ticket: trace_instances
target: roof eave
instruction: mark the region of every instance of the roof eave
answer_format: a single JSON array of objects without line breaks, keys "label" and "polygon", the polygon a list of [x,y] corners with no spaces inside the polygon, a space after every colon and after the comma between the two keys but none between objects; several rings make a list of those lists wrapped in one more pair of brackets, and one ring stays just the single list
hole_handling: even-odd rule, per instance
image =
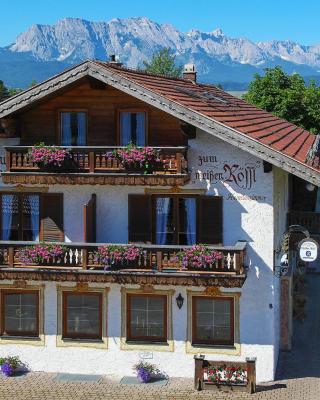
[{"label": "roof eave", "polygon": [[87,61],[79,65],[52,78],[37,86],[19,94],[11,99],[11,98],[0,104],[0,118],[4,117],[29,105],[86,76],[90,76],[126,93],[142,101],[195,126],[200,129],[213,135],[226,142],[231,143],[242,150],[247,152],[284,170],[320,187],[320,173],[313,168],[265,145],[257,141],[238,131],[202,114],[188,108],[161,95],[154,92],[140,84],[135,83],[121,75],[121,70],[118,70],[106,67],[92,61]]}]

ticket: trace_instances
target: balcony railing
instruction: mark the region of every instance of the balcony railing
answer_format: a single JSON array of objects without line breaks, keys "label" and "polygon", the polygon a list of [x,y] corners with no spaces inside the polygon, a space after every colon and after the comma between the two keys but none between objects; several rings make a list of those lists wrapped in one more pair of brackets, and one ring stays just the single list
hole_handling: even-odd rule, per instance
[{"label": "balcony railing", "polygon": [[320,213],[313,212],[299,211],[290,211],[288,214],[288,226],[293,225],[300,225],[308,230],[310,234],[313,234],[320,235]]},{"label": "balcony railing", "polygon": [[160,161],[150,173],[146,174],[144,170],[128,169],[118,160],[109,155],[115,150],[124,149],[124,147],[115,146],[105,147],[77,146],[78,147],[59,146],[68,150],[70,158],[65,166],[60,169],[40,168],[37,164],[33,162],[29,152],[33,148],[30,146],[5,147],[6,153],[6,171],[2,173],[4,183],[17,183],[26,184],[30,183],[57,184],[111,184],[134,185],[184,185],[189,179],[187,160],[187,147],[182,146],[178,147],[153,147],[159,156]]},{"label": "balcony railing", "polygon": [[[59,146],[68,150],[71,156],[68,168],[69,172],[96,173],[122,173],[126,172],[126,168],[117,160],[107,155],[113,151],[126,148],[113,146],[109,147],[75,147]],[[158,152],[160,161],[160,167],[153,172],[155,174],[182,174],[187,173],[186,151],[187,147],[154,147],[154,150]],[[37,164],[32,161],[29,152],[32,147],[24,146],[17,146],[13,147],[5,147],[6,151],[6,168],[8,172],[35,171],[41,171]]]},{"label": "balcony railing", "polygon": [[[183,267],[180,262],[175,261],[175,255],[180,251],[191,246],[167,246],[145,245],[135,244],[135,246],[141,248],[141,256],[135,261],[129,261],[122,264],[111,267],[110,271],[115,272],[119,271],[142,272],[166,272],[208,274],[241,275],[245,273],[244,261],[246,244],[245,242],[238,242],[233,246],[211,246],[208,248],[222,253],[222,259],[216,261],[207,268],[198,268],[196,269],[191,266]],[[95,256],[98,247],[105,244],[79,243],[56,243],[64,246],[65,250],[63,255],[55,258],[53,257],[44,261],[39,264],[23,264],[19,259],[19,251],[27,246],[32,246],[36,242],[26,242],[0,241],[0,268],[21,268],[42,269],[65,270],[73,271],[78,270],[86,270],[90,271],[99,270],[105,270],[106,266],[100,263]]]}]

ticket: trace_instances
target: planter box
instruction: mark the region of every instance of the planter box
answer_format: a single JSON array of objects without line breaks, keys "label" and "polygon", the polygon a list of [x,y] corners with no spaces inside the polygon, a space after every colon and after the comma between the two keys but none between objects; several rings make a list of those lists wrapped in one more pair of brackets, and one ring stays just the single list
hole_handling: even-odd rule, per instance
[{"label": "planter box", "polygon": [[[225,392],[229,391],[239,391],[251,393],[251,394],[256,392],[256,370],[255,365],[256,359],[246,359],[246,362],[233,362],[217,361],[205,360],[205,356],[201,355],[199,356],[194,356],[195,364],[194,386],[196,390],[212,390]],[[218,367],[229,368],[231,367],[240,368],[246,371],[246,381],[243,383],[226,383],[222,382],[218,383],[209,381],[204,379],[205,370],[211,367],[217,368]]]},{"label": "planter box", "polygon": [[219,383],[204,381],[203,384],[203,388],[204,390],[208,390],[226,392],[247,392],[247,384],[235,384]]}]

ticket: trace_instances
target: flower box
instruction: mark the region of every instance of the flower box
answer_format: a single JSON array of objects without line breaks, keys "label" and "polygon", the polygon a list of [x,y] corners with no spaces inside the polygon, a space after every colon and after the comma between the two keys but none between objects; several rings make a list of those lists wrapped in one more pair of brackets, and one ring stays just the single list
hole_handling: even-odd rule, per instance
[{"label": "flower box", "polygon": [[66,171],[72,168],[73,161],[70,154],[68,150],[57,146],[47,146],[43,143],[39,143],[31,148],[29,155],[31,162],[35,163],[41,171],[52,172],[57,172]]},{"label": "flower box", "polygon": [[25,247],[18,251],[17,255],[20,263],[23,265],[39,265],[51,263],[58,263],[65,254],[66,250],[65,246],[53,244],[40,243],[35,245]]},{"label": "flower box", "polygon": [[228,391],[245,391],[251,393],[255,393],[256,389],[256,381],[255,358],[249,359],[248,357],[245,362],[230,362],[205,360],[205,356],[194,356],[195,362],[195,371],[194,384],[196,390],[211,390],[227,392]]},{"label": "flower box", "polygon": [[162,169],[163,165],[156,150],[150,147],[138,147],[132,144],[130,144],[122,149],[117,149],[113,151],[106,154],[106,158],[118,160],[126,172],[130,173],[134,173],[141,174],[142,171],[145,174],[153,174],[157,170]]},{"label": "flower box", "polygon": [[144,255],[143,250],[135,246],[131,245],[109,245],[105,245],[98,247],[98,248],[94,255],[94,262],[104,266],[105,270],[115,270],[127,268],[137,268],[137,264],[141,264],[141,261]]}]

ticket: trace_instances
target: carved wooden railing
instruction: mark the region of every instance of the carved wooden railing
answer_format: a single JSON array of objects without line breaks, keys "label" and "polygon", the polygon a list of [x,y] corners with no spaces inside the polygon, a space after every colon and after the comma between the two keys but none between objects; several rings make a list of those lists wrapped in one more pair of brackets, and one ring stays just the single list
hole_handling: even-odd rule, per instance
[{"label": "carved wooden railing", "polygon": [[288,226],[293,225],[300,225],[307,229],[308,230],[310,234],[316,234],[320,235],[320,213],[313,212],[299,211],[290,211],[288,214]]},{"label": "carved wooden railing", "polygon": [[[111,174],[124,173],[128,172],[120,162],[109,155],[114,150],[125,148],[118,146],[102,147],[80,146],[75,147],[61,146],[60,147],[68,150],[70,154],[67,168],[60,172],[83,173],[107,173]],[[159,155],[160,161],[153,174],[187,174],[187,161],[186,157],[187,147],[179,146],[181,147],[152,147]],[[12,147],[5,147],[6,153],[6,172],[39,172],[42,170],[32,160],[29,153],[31,146],[16,146]]]},{"label": "carved wooden railing", "polygon": [[[174,260],[176,253],[190,246],[167,246],[145,245],[135,244],[135,246],[141,248],[141,256],[135,261],[126,262],[111,268],[113,270],[122,271],[126,270],[142,272],[188,272],[192,271],[202,274],[234,274],[241,275],[245,273],[244,262],[246,242],[238,242],[233,246],[211,246],[208,248],[221,252],[223,256],[221,260],[216,261],[206,269],[196,269],[189,266],[185,268],[178,262]],[[39,264],[28,264],[22,263],[19,259],[19,251],[27,246],[33,246],[35,242],[0,241],[0,267],[9,268],[22,268],[61,269],[74,270],[78,269],[91,270],[106,269],[106,266],[101,264],[95,256],[98,247],[105,244],[77,243],[51,243],[63,245],[65,250],[63,255],[55,258],[53,257]]]}]

